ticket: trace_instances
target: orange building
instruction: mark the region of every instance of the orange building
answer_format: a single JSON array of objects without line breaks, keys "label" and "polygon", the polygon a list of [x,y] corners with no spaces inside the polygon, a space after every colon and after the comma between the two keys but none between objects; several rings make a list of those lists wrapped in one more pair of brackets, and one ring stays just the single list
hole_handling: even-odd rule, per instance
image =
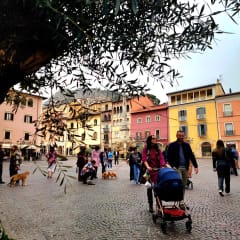
[{"label": "orange building", "polygon": [[239,153],[240,149],[240,92],[234,92],[236,93],[231,93],[216,97],[217,119],[218,119],[219,139],[222,139],[225,143],[227,145],[232,145],[236,148]]}]

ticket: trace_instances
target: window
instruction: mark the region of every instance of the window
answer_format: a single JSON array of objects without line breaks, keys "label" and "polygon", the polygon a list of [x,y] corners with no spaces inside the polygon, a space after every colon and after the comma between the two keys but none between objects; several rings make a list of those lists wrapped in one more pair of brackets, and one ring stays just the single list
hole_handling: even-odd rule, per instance
[{"label": "window", "polygon": [[180,110],[178,113],[179,122],[180,121],[186,121],[187,111],[185,110]]},{"label": "window", "polygon": [[155,117],[155,121],[160,121],[160,115],[156,115]]},{"label": "window", "polygon": [[160,139],[160,130],[156,130],[155,137],[156,135],[156,139]]},{"label": "window", "polygon": [[142,122],[142,118],[137,118],[137,124],[141,124]]},{"label": "window", "polygon": [[208,89],[207,92],[207,96],[210,97],[212,96],[212,89]]},{"label": "window", "polygon": [[26,106],[26,98],[23,98],[21,101],[21,106],[24,107]]},{"label": "window", "polygon": [[109,136],[106,134],[104,134],[104,140],[105,144],[108,144],[109,142]]},{"label": "window", "polygon": [[27,123],[32,123],[32,116],[28,115],[25,115],[24,118],[24,122]]},{"label": "window", "polygon": [[200,107],[196,109],[196,111],[197,119],[202,120],[200,119],[205,119],[206,111],[205,107]]},{"label": "window", "polygon": [[94,132],[93,135],[92,140],[97,140],[97,132]]},{"label": "window", "polygon": [[206,136],[207,134],[207,125],[205,124],[199,124],[198,127],[198,134],[201,138],[201,136]]},{"label": "window", "polygon": [[146,122],[149,123],[151,122],[151,117],[150,116],[146,116]]},{"label": "window", "polygon": [[130,110],[130,108],[128,104],[126,107],[126,111],[129,112]]},{"label": "window", "polygon": [[24,139],[25,141],[29,141],[30,139],[30,134],[29,133],[25,133],[24,135]]},{"label": "window", "polygon": [[176,98],[177,104],[180,104],[181,102],[181,95],[177,95]]},{"label": "window", "polygon": [[105,105],[105,111],[108,111],[108,105]]},{"label": "window", "polygon": [[11,139],[11,135],[10,131],[5,131],[5,134],[4,139],[8,140]]},{"label": "window", "polygon": [[71,129],[74,129],[74,123],[71,123],[70,126]]},{"label": "window", "polygon": [[14,118],[14,114],[12,113],[5,113],[4,116],[4,120],[9,120],[13,121]]},{"label": "window", "polygon": [[188,137],[188,127],[186,126],[180,126],[179,130],[183,131],[184,132],[184,136],[187,137]]},{"label": "window", "polygon": [[233,124],[231,123],[225,123],[225,135],[228,136],[234,135]]},{"label": "window", "polygon": [[149,131],[145,131],[145,138],[146,138],[151,135],[151,132]]},{"label": "window", "polygon": [[232,108],[231,104],[224,104],[223,107],[224,108],[223,112],[224,110],[223,115],[226,116],[232,116]]},{"label": "window", "polygon": [[97,126],[97,119],[94,119],[94,126]]},{"label": "window", "polygon": [[33,107],[33,100],[32,99],[28,99],[27,103],[28,107]]},{"label": "window", "polygon": [[140,132],[136,132],[136,140],[142,140],[142,133]]}]

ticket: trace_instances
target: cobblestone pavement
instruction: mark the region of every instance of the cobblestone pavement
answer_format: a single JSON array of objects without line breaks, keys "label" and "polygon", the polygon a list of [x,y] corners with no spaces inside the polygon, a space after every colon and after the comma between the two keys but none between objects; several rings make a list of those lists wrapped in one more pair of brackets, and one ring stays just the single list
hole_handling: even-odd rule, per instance
[{"label": "cobblestone pavement", "polygon": [[[231,193],[222,197],[218,195],[216,173],[212,171],[211,160],[199,159],[200,170],[198,175],[194,174],[192,180],[194,184],[193,190],[186,190],[185,202],[189,205],[193,222],[191,234],[187,232],[185,226],[185,219],[168,224],[166,236],[162,233],[158,218],[156,225],[152,220],[151,214],[147,211],[146,190],[145,185],[135,185],[129,181],[129,166],[124,162],[112,167],[118,174],[117,180],[102,180],[100,174],[95,186],[84,185],[75,179],[70,179],[71,185],[67,185],[67,194],[64,193],[63,187],[56,183],[57,173],[53,179],[47,179],[38,171],[30,175],[26,187],[19,186],[10,188],[7,184],[0,186],[0,218],[9,235],[17,240],[108,240],[121,240],[128,239],[132,240],[179,239],[210,239],[227,239],[236,240],[240,238],[240,230],[239,226],[240,218],[239,209],[240,193],[239,184],[240,176],[231,176]],[[75,160],[71,159],[63,163],[72,167],[68,171],[72,176],[76,176]],[[22,171],[35,169],[35,165],[31,162],[23,162]],[[8,169],[8,163],[4,162],[4,181],[9,180]],[[37,162],[41,167],[47,169],[46,161]]]}]

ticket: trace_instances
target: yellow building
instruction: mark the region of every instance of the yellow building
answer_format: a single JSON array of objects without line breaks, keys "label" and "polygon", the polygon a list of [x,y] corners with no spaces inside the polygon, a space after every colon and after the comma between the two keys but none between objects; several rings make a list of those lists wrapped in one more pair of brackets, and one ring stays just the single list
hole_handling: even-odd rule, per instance
[{"label": "yellow building", "polygon": [[219,138],[218,133],[218,129],[216,107],[216,102],[215,97],[220,96],[225,94],[224,90],[219,80],[218,80],[216,84],[212,84],[194,88],[179,91],[170,93],[167,94],[168,98],[169,108],[169,138],[170,142],[175,141],[176,139],[176,132],[180,129],[184,130],[186,139],[185,140],[189,142],[196,157],[198,158],[211,156],[212,149],[215,145],[216,140]]}]

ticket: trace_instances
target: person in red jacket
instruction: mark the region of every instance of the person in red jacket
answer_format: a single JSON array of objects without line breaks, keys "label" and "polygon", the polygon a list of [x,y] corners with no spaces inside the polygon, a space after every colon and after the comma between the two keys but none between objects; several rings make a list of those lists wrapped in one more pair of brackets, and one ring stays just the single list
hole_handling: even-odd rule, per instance
[{"label": "person in red jacket", "polygon": [[[165,166],[166,164],[164,157],[157,143],[156,138],[155,136],[151,135],[152,136],[148,136],[147,140],[142,152],[142,161],[143,163],[146,167],[148,172],[149,172],[152,185],[152,186],[157,183],[157,178],[159,169]],[[153,213],[153,197],[152,188],[147,188],[147,194],[149,206],[149,212]]]}]

